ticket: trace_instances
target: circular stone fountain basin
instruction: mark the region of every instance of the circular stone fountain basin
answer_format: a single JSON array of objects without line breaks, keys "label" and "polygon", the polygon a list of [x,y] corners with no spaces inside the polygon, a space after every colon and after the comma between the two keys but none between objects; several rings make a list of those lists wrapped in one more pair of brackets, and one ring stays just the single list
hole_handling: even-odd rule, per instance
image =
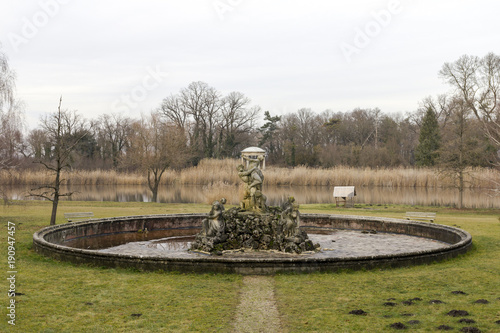
[{"label": "circular stone fountain basin", "polygon": [[468,251],[473,243],[469,233],[460,229],[432,223],[385,218],[321,214],[301,214],[301,228],[305,229],[314,243],[320,243],[322,251],[300,255],[266,251],[238,251],[224,252],[221,256],[188,251],[189,245],[200,228],[202,220],[207,214],[172,214],[167,215],[132,216],[82,221],[47,227],[34,234],[33,243],[37,252],[56,259],[99,266],[187,272],[210,272],[252,274],[271,274],[279,272],[295,272],[336,271],[342,269],[368,269],[378,267],[398,267],[429,263],[454,257]]}]

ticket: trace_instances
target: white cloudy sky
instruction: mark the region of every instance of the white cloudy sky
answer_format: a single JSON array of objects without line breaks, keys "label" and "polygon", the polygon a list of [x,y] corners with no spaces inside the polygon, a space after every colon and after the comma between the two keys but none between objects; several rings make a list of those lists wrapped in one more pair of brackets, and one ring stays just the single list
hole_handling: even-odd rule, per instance
[{"label": "white cloudy sky", "polygon": [[[162,99],[195,81],[204,81],[224,94],[233,91],[243,92],[253,103],[274,114],[285,114],[306,106],[318,112],[325,110],[348,111],[356,107],[379,108],[386,113],[415,111],[423,98],[450,90],[440,79],[437,74],[443,63],[453,61],[463,54],[482,56],[489,52],[500,53],[500,2],[492,0],[461,1],[441,0],[328,1],[324,0],[103,0],[56,0],[16,1],[0,0],[0,41],[13,69],[17,72],[17,94],[25,103],[27,120],[33,128],[42,114],[56,110],[59,96],[63,96],[64,107],[77,110],[90,119],[104,113],[119,112],[134,117],[158,107]],[[364,38],[359,31],[367,31],[370,36]]]}]

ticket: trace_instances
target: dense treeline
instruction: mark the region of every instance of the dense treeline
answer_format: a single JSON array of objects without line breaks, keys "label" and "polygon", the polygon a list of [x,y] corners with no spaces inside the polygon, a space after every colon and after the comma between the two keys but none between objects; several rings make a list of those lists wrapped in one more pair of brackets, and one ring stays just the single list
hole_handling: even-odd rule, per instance
[{"label": "dense treeline", "polygon": [[[406,114],[386,114],[376,108],[341,111],[301,109],[285,115],[274,115],[251,104],[250,99],[240,92],[231,92],[225,95],[203,82],[194,82],[179,92],[166,97],[152,113],[137,120],[117,114],[103,114],[97,119],[84,119],[75,111],[62,110],[62,142],[70,143],[71,151],[65,163],[71,168],[84,170],[109,169],[130,171],[142,169],[147,171],[153,187],[155,180],[167,169],[197,165],[201,159],[235,157],[247,146],[259,146],[267,150],[270,164],[291,167],[301,165],[315,167],[332,167],[340,165],[354,167],[444,166],[455,169],[457,159],[461,168],[480,166],[489,167],[497,162],[497,147],[491,132],[498,124],[498,97],[486,87],[464,87],[458,82],[455,93],[423,99],[420,109]],[[32,161],[43,165],[54,159],[60,146],[54,142],[48,116],[41,119],[38,128],[23,133],[13,96],[13,76],[3,60],[3,67],[1,104],[2,110],[0,144],[0,156],[3,168],[36,168]],[[485,57],[475,59],[476,67],[468,70],[477,76],[484,71],[484,63],[490,61],[493,81],[485,84],[498,85],[499,67],[498,56],[490,54]],[[451,82],[461,67],[455,64],[444,64],[440,75]],[[479,101],[471,101],[470,91],[475,88],[476,92],[488,95]],[[485,118],[480,111],[487,105],[491,118]],[[463,56],[457,63],[474,57]]]},{"label": "dense treeline", "polygon": [[[290,167],[301,165],[316,167],[350,166],[355,167],[388,167],[426,165],[418,162],[418,152],[425,155],[425,144],[419,145],[420,132],[427,133],[424,124],[426,108],[404,115],[386,115],[378,109],[356,109],[344,112],[335,112],[328,110],[319,113],[305,108],[282,116],[272,115],[266,111],[263,116],[256,107],[246,107],[248,99],[239,93],[230,93],[232,101],[224,98],[218,102],[238,105],[232,108],[223,105],[211,106],[206,110],[218,110],[208,115],[201,111],[179,108],[184,114],[173,114],[168,108],[178,96],[168,97],[159,109],[140,119],[134,119],[115,114],[105,114],[94,120],[85,120],[79,116],[78,121],[88,123],[86,127],[76,123],[68,123],[67,142],[78,136],[70,162],[72,168],[88,170],[98,169],[135,170],[154,157],[142,154],[155,151],[174,168],[195,165],[203,158],[216,158],[237,157],[242,149],[249,146],[260,146],[268,151],[269,164]],[[35,167],[33,160],[48,161],[53,158],[56,148],[42,119],[39,127],[25,134],[19,133],[4,142],[3,159],[18,167],[29,168]],[[479,119],[467,117],[467,139],[473,143],[474,157],[467,160],[467,166],[490,166],[496,155],[496,151],[483,133]],[[437,156],[440,148],[451,145],[457,125],[451,121],[448,112],[436,116],[438,127],[434,138],[440,138],[433,154]],[[183,138],[182,142],[173,143],[179,136]],[[154,145],[164,141],[164,146]],[[192,85],[207,85],[197,82]],[[168,145],[177,147],[167,149]],[[435,101],[428,99],[427,104]],[[237,94],[240,101],[234,99]]]}]

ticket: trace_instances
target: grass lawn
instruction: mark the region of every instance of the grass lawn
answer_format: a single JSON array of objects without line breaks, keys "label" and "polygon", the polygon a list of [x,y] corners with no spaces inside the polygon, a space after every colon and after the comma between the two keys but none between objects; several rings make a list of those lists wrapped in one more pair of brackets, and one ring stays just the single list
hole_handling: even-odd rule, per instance
[{"label": "grass lawn", "polygon": [[[500,317],[500,211],[480,210],[460,211],[446,208],[420,207],[421,211],[427,210],[437,212],[437,223],[454,226],[458,226],[472,234],[474,246],[473,250],[467,254],[445,262],[398,269],[346,272],[333,274],[287,275],[277,275],[275,279],[276,293],[280,312],[286,325],[290,332],[374,332],[396,331],[390,324],[401,323],[413,332],[424,332],[437,331],[437,327],[443,325],[453,327],[455,332],[464,327],[476,326],[483,332],[500,332],[500,324],[496,324]],[[419,210],[414,207],[371,206],[370,209],[340,209],[338,213],[402,218],[407,211]],[[332,205],[305,205],[301,211],[315,213],[332,212]],[[453,310],[466,310],[471,315],[464,317],[453,317],[446,314]],[[474,319],[475,324],[458,323],[461,318]],[[363,310],[367,314],[361,315],[348,314],[354,310]],[[480,299],[488,300],[488,304],[474,303]],[[443,304],[430,304],[434,300],[440,300]],[[453,291],[462,291],[467,294],[454,294]],[[410,303],[405,302],[417,298],[422,300],[414,300]]]},{"label": "grass lawn", "polygon": [[[0,206],[0,222],[2,226],[0,252],[4,260],[4,276],[7,276],[7,221],[16,223],[16,292],[23,294],[16,297],[16,327],[7,324],[8,295],[4,292],[1,298],[4,316],[0,323],[0,331],[39,332],[231,332],[242,281],[240,275],[183,274],[100,268],[59,262],[36,254],[32,249],[32,234],[49,223],[51,205],[47,202],[31,201],[15,201],[8,206]],[[300,275],[284,274],[274,276],[276,298],[284,327],[290,332],[382,332],[394,330],[388,326],[399,321],[415,332],[436,331],[436,327],[443,325],[453,326],[456,331],[465,326],[476,326],[483,332],[493,332],[500,329],[496,321],[500,320],[500,210],[468,210],[460,211],[447,208],[422,207],[418,209],[437,212],[437,223],[459,226],[473,235],[474,249],[468,254],[442,263],[398,269]],[[78,202],[66,201],[61,203],[57,223],[64,223],[63,212],[93,211],[95,217],[194,212],[209,212],[209,205],[95,202]],[[336,208],[331,205],[301,205],[301,211],[305,213],[329,213],[400,217],[407,211],[415,211],[417,207],[391,206],[367,206],[359,208]],[[452,317],[445,314],[452,310],[466,310],[471,314],[466,317]],[[465,324],[457,322],[462,318],[474,319],[477,324]],[[348,314],[353,310],[364,310],[366,315]],[[420,297],[408,306],[401,302]],[[478,299],[486,299],[489,304],[475,304]],[[441,300],[444,304],[429,304],[430,300]],[[451,291],[462,291],[466,293],[456,295]],[[397,303],[393,306],[383,305],[388,302]],[[407,324],[417,320],[418,324]]]},{"label": "grass lawn", "polygon": [[[38,255],[32,249],[32,234],[49,223],[51,206],[46,202],[14,202],[14,204],[0,208],[0,220],[2,227],[1,239],[4,273],[7,269],[7,221],[16,222],[16,259],[17,263],[16,292],[24,294],[16,297],[16,326],[11,328],[6,318],[8,302],[7,292],[2,293],[3,318],[0,322],[0,331],[35,332],[200,332],[229,331],[234,310],[238,303],[238,294],[241,283],[241,275],[203,275],[156,272],[140,272],[131,270],[98,268],[59,262]],[[58,223],[64,223],[63,212],[92,211],[96,217],[172,213],[195,211],[205,212],[211,208],[207,205],[160,205],[148,203],[134,203],[128,204],[92,202],[63,202],[58,213]]]}]

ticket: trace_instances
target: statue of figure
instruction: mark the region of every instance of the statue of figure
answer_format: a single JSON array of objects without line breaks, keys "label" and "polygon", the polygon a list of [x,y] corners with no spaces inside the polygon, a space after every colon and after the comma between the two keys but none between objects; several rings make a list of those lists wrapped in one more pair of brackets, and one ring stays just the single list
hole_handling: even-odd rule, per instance
[{"label": "statue of figure", "polygon": [[282,217],[283,233],[285,237],[291,237],[296,235],[299,229],[300,221],[300,214],[298,210],[299,205],[295,203],[294,197],[289,197],[287,201],[282,206],[283,211],[282,212]]},{"label": "statue of figure", "polygon": [[225,209],[224,205],[227,199],[223,198],[219,201],[214,201],[210,212],[208,218],[203,219],[202,224],[202,232],[207,236],[214,236],[219,235],[223,233],[225,227],[223,217],[222,215]]},{"label": "statue of figure", "polygon": [[243,156],[243,159],[247,160],[249,162],[248,165],[248,170],[250,171],[251,179],[252,177],[252,182],[249,186],[250,188],[255,187],[259,190],[261,190],[262,185],[264,178],[263,174],[260,168],[259,167],[261,162],[264,158],[263,156],[259,156],[259,157],[255,159],[247,156]]},{"label": "statue of figure", "polygon": [[243,158],[250,162],[247,170],[243,165],[239,165],[237,168],[239,176],[245,184],[244,196],[241,204],[241,208],[246,210],[247,209],[260,211],[264,211],[266,209],[266,205],[265,205],[267,198],[262,192],[262,185],[264,178],[263,174],[259,167],[260,163],[263,159],[262,155],[256,159],[245,156]]}]

